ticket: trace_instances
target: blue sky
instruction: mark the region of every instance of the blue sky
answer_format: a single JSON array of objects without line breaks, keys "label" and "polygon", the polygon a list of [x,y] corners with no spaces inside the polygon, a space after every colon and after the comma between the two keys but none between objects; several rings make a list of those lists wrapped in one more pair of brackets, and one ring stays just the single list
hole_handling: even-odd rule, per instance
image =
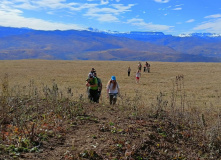
[{"label": "blue sky", "polygon": [[131,31],[151,31],[162,32],[166,34],[170,34],[175,35],[193,33],[208,33],[206,32],[221,34],[221,0],[0,0],[0,26],[15,27],[25,27],[42,30],[54,30],[58,29],[60,30],[77,29],[82,30],[91,27],[99,30],[110,31],[128,32]]}]

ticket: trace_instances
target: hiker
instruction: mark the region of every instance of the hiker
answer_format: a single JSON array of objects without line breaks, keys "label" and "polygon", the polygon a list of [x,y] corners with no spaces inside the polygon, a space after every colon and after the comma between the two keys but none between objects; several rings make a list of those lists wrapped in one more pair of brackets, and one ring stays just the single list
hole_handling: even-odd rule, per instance
[{"label": "hiker", "polygon": [[120,93],[120,91],[118,83],[116,80],[116,77],[114,76],[113,75],[107,84],[107,99],[108,97],[110,101],[110,105],[115,105],[117,100],[117,95],[121,94]]},{"label": "hiker", "polygon": [[88,98],[90,99],[91,103],[92,101],[98,103],[98,83],[97,78],[92,75],[89,75],[89,77],[86,81],[86,85],[88,88]]},{"label": "hiker", "polygon": [[143,72],[146,72],[146,65],[144,65],[144,69]]},{"label": "hiker", "polygon": [[138,70],[136,73],[136,83],[139,83],[139,80],[141,76],[141,72]]},{"label": "hiker", "polygon": [[98,78],[96,73],[95,71],[94,76],[96,79],[97,77],[98,85],[98,95],[97,99],[98,97],[97,101],[99,104],[99,100],[101,96],[102,86],[102,82],[100,78]]},{"label": "hiker", "polygon": [[128,76],[130,76],[131,69],[129,65],[128,70]]},{"label": "hiker", "polygon": [[150,73],[150,64],[146,62],[146,64],[147,72]]},{"label": "hiker", "polygon": [[93,67],[88,75],[89,78],[91,74],[93,77],[95,72],[96,74],[96,71]]},{"label": "hiker", "polygon": [[145,62],[146,72],[148,71],[148,64],[149,63]]},{"label": "hiker", "polygon": [[138,65],[138,69],[141,73],[142,66],[141,62],[139,62]]}]

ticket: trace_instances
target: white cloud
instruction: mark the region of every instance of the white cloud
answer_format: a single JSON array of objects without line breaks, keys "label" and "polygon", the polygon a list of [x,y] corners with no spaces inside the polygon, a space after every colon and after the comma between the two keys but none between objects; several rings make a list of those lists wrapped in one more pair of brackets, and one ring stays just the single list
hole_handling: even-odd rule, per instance
[{"label": "white cloud", "polygon": [[100,5],[98,4],[86,4],[88,3],[84,4],[79,4],[71,3],[70,2],[69,7],[66,8],[68,8],[72,11],[80,11],[84,9],[89,9],[94,8]]},{"label": "white cloud", "polygon": [[58,30],[76,29],[81,30],[84,28],[75,24],[67,24],[52,22],[45,21],[41,19],[31,18],[25,18],[21,16],[20,17],[20,12],[14,11],[13,10],[10,12],[0,11],[1,18],[0,19],[0,26],[20,27],[25,27],[40,30],[53,30],[60,29]]},{"label": "white cloud", "polygon": [[134,4],[130,4],[126,6],[122,4],[113,4],[110,6],[112,6],[118,10],[115,10],[119,13],[123,13],[125,12],[132,11],[130,9],[133,5],[134,7]]},{"label": "white cloud", "polygon": [[192,29],[194,30],[202,32],[218,33],[221,33],[221,18],[217,18],[219,19],[215,19],[211,21],[205,22],[199,25]]},{"label": "white cloud", "polygon": [[190,19],[185,22],[187,23],[191,23],[195,21],[195,19]]},{"label": "white cloud", "polygon": [[127,5],[129,6],[125,6],[121,4],[113,4],[110,6],[114,8],[97,8],[99,7],[89,8],[89,10],[84,15],[84,16],[88,16],[92,18],[96,18],[98,21],[107,22],[117,22],[119,21],[117,16],[123,13],[130,11],[129,9],[134,5],[132,4]]},{"label": "white cloud", "polygon": [[104,5],[108,4],[110,2],[107,0],[101,0],[101,4]]},{"label": "white cloud", "polygon": [[171,0],[154,0],[155,2],[160,3],[167,3]]},{"label": "white cloud", "polygon": [[172,10],[182,10],[182,8],[180,7],[179,8],[175,8]]},{"label": "white cloud", "polygon": [[[24,14],[22,10],[38,11],[40,11],[44,14],[53,15],[59,15],[55,13],[65,12],[66,14],[65,16],[71,15],[71,16],[75,14],[75,12],[79,12],[83,10],[85,14],[81,14],[84,16],[88,16],[102,22],[119,22],[118,16],[127,12],[130,12],[131,7],[135,4],[130,4],[126,5],[117,3],[109,4],[109,0],[86,0],[93,3],[81,3],[71,2],[69,3],[64,0],[0,0],[0,14],[1,16],[0,21],[0,25],[4,26],[21,27],[27,27],[35,29],[39,29],[50,30],[58,29],[62,30],[69,29],[82,29],[82,26],[75,24],[67,24],[60,22],[60,23],[53,21],[48,21],[43,19],[33,18],[26,18],[22,15]],[[114,0],[117,2],[120,2],[120,0]]]},{"label": "white cloud", "polygon": [[144,20],[142,19],[138,19],[135,18],[128,20],[127,23],[138,27],[142,29],[153,31],[168,31],[174,26],[161,25],[149,23],[144,22]]},{"label": "white cloud", "polygon": [[89,16],[89,17],[97,19],[98,21],[107,22],[115,22],[119,21],[117,17],[112,14],[109,13],[101,14],[96,13],[96,12],[91,11],[83,15],[85,16]]},{"label": "white cloud", "polygon": [[39,6],[39,8],[47,8],[56,9],[60,9],[69,7],[69,4],[67,3],[63,3],[66,1],[64,0],[43,0],[39,1],[33,1],[33,5]]},{"label": "white cloud", "polygon": [[[74,11],[80,11],[83,9],[85,9],[98,6],[102,4],[95,4],[97,3],[92,4],[86,3],[76,3],[74,2],[66,3],[66,0],[11,0],[10,4],[9,2],[7,4],[8,7],[20,9],[31,10],[36,10],[40,11],[43,10],[47,10],[47,13],[49,9],[51,10],[58,11],[62,9],[64,9]],[[7,3],[4,1],[8,1],[9,0],[5,0],[2,2],[0,2],[0,8],[2,8],[1,4]],[[91,1],[93,0],[89,0],[87,1]],[[105,3],[104,1],[103,3]]]},{"label": "white cloud", "polygon": [[221,14],[213,14],[215,15],[210,15],[203,18],[221,18]]},{"label": "white cloud", "polygon": [[98,13],[97,17],[98,21],[107,22],[118,22],[119,21],[117,17],[116,17],[111,14],[107,14],[99,15]]},{"label": "white cloud", "polygon": [[180,5],[175,5],[175,7],[179,7],[184,5],[182,4],[178,4]]},{"label": "white cloud", "polygon": [[14,4],[12,5],[11,6],[11,7],[30,10],[42,9],[49,8],[54,9],[58,9],[68,7],[68,3],[64,3],[67,1],[63,0],[37,0],[39,1],[35,0],[12,0],[10,1]]}]

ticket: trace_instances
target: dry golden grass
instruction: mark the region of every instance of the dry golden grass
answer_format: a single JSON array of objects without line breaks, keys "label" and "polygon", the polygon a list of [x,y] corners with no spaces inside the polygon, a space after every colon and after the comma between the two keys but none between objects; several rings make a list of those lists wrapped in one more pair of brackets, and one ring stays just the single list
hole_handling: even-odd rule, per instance
[{"label": "dry golden grass", "polygon": [[[180,159],[180,155],[184,159],[197,159],[200,157],[210,158],[214,156],[220,159],[220,104],[221,74],[220,63],[178,63],[150,62],[151,66],[151,73],[143,73],[139,84],[135,84],[135,73],[137,69],[138,62],[100,61],[57,61],[35,60],[21,60],[17,61],[0,61],[0,74],[1,80],[0,93],[1,103],[0,108],[1,124],[0,128],[1,136],[0,140],[2,144],[1,149],[2,153],[14,155],[18,152],[14,148],[26,149],[31,152],[33,148],[38,149],[34,144],[28,143],[21,147],[21,140],[20,136],[25,137],[22,142],[30,142],[37,140],[36,142],[47,144],[50,151],[43,154],[43,157],[48,157],[50,152],[57,160],[57,151],[61,157],[66,154],[70,145],[80,149],[73,151],[72,155],[78,155],[86,149],[90,151],[91,142],[95,141],[101,144],[112,139],[124,139],[123,145],[129,142],[127,138],[131,138],[139,148],[135,150],[138,155],[145,156],[147,150],[139,149],[144,147],[140,143],[148,146],[152,144],[151,149],[156,157],[163,156],[161,159]],[[104,87],[101,105],[86,103],[83,101],[78,101],[81,94],[87,100],[85,81],[92,67],[96,69],[98,76],[102,79]],[[118,105],[109,107],[105,89],[106,84],[112,75],[116,76],[121,89],[121,96],[118,100]],[[58,95],[62,92],[63,95],[70,87],[74,94],[74,101],[70,101],[70,95],[66,93],[68,97],[61,97],[66,99],[59,99]],[[74,142],[66,147],[59,147],[56,136],[58,136],[62,143]],[[50,143],[46,142],[49,135],[54,138],[52,145],[56,147],[54,151],[51,150]],[[108,148],[120,155],[125,155],[125,150],[119,152],[119,148],[114,149],[110,144]],[[97,154],[101,151],[107,151],[107,156],[111,155],[104,145],[96,150]],[[127,77],[127,69],[129,65],[132,70],[131,76]],[[94,135],[98,134],[98,129],[103,136],[93,139]],[[41,152],[32,154],[35,156],[38,154],[39,159],[43,159]],[[113,127],[114,124],[114,130],[105,128],[106,126]],[[57,89],[54,84],[58,84],[59,93]],[[6,146],[11,142],[11,148]],[[44,94],[43,100],[39,95]],[[65,135],[67,142],[63,139]],[[114,147],[118,142],[116,140]],[[29,157],[30,153],[25,156]],[[116,127],[121,130],[116,130]]]},{"label": "dry golden grass", "polygon": [[[58,85],[59,89],[65,90],[66,88],[71,87],[74,93],[74,96],[78,96],[82,94],[86,97],[85,79],[93,66],[96,70],[98,75],[102,80],[104,87],[112,75],[115,75],[120,86],[121,90],[121,95],[128,97],[134,97],[135,93],[138,93],[142,101],[148,106],[155,101],[157,96],[161,91],[165,98],[169,100],[171,96],[172,90],[175,83],[176,76],[180,75],[184,75],[184,80],[181,82],[185,84],[182,90],[186,92],[186,97],[185,101],[199,107],[210,106],[211,103],[216,106],[220,106],[221,82],[221,63],[178,63],[156,62],[150,62],[151,66],[151,73],[142,73],[140,84],[135,84],[135,73],[137,70],[137,66],[138,62],[134,61],[58,61],[36,60],[19,60],[7,61],[5,60],[0,62],[0,77],[2,78],[6,72],[9,76],[9,83],[10,87],[16,86],[29,86],[30,80],[34,79],[35,85],[40,86],[45,85],[52,86],[52,82],[55,81]],[[127,75],[127,69],[129,65],[132,69],[130,78]],[[106,92],[104,89],[102,93],[103,97],[103,102],[106,102]],[[141,62],[143,66],[145,62]]]}]

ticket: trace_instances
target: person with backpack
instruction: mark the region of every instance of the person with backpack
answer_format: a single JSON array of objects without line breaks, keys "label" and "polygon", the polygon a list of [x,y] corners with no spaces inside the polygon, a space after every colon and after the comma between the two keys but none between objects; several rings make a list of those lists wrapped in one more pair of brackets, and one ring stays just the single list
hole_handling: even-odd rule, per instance
[{"label": "person with backpack", "polygon": [[98,97],[97,101],[99,102],[99,100],[101,96],[102,86],[102,82],[100,78],[98,78],[96,73],[95,71],[94,76],[96,79],[97,77],[98,85]]},{"label": "person with backpack", "polygon": [[91,103],[92,101],[98,103],[98,83],[97,78],[91,75],[89,75],[89,77],[86,81],[86,87],[88,87],[88,98],[90,99]]},{"label": "person with backpack", "polygon": [[110,105],[115,105],[117,100],[117,96],[120,94],[120,90],[117,80],[116,82],[116,77],[114,76],[113,75],[107,84],[107,99],[108,97],[110,101]]}]

